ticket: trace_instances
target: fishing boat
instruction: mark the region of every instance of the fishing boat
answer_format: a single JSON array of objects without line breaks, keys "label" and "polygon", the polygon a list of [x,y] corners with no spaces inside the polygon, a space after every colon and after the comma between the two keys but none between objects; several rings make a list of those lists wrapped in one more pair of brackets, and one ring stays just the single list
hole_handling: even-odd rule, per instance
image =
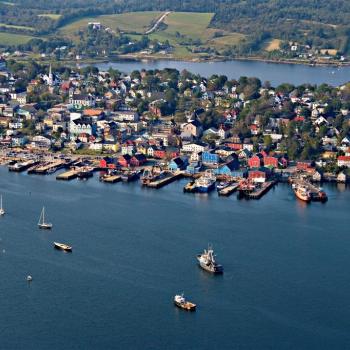
[{"label": "fishing boat", "polygon": [[223,266],[217,263],[215,259],[215,255],[213,250],[211,246],[210,247],[209,245],[208,250],[204,250],[203,254],[198,254],[197,257],[198,262],[200,267],[205,270],[209,272],[217,274],[222,273],[223,273]]},{"label": "fishing boat", "polygon": [[41,229],[52,229],[53,226],[52,223],[45,222],[45,207],[42,208],[44,209],[42,209],[38,224],[38,227]]},{"label": "fishing boat", "polygon": [[306,187],[298,185],[294,185],[293,188],[293,190],[297,198],[301,200],[306,202],[310,202],[311,201],[311,197],[310,193],[307,189]]},{"label": "fishing boat", "polygon": [[83,180],[85,180],[92,177],[93,175],[93,168],[91,167],[83,167],[78,173],[77,175],[78,179]]},{"label": "fishing boat", "polygon": [[5,211],[3,207],[3,203],[2,194],[0,197],[0,216],[3,216],[5,213]]},{"label": "fishing boat", "polygon": [[216,187],[218,192],[223,189],[229,186],[231,183],[227,181],[222,181],[218,183]]},{"label": "fishing boat", "polygon": [[125,171],[121,176],[121,180],[124,182],[130,182],[135,180],[139,178],[140,174],[140,172],[138,171]]},{"label": "fishing boat", "polygon": [[66,251],[68,252],[72,252],[72,247],[66,244],[62,243],[54,242],[54,248],[60,250]]},{"label": "fishing boat", "polygon": [[195,190],[200,193],[207,193],[211,191],[215,188],[216,177],[210,172],[207,172],[195,181]]},{"label": "fishing boat", "polygon": [[193,303],[186,300],[183,293],[180,295],[175,295],[174,300],[174,304],[178,307],[185,310],[190,311],[195,311],[196,307],[196,304]]}]

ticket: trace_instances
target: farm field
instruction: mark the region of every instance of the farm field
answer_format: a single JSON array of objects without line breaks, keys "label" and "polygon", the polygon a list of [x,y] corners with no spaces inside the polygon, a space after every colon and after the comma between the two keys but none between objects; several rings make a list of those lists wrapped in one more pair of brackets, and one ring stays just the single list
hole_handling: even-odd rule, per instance
[{"label": "farm field", "polygon": [[18,45],[27,43],[27,42],[35,37],[32,36],[24,35],[20,34],[16,34],[4,32],[0,32],[0,45],[4,46],[9,45]]},{"label": "farm field", "polygon": [[126,33],[131,32],[139,34],[143,34],[147,29],[149,29],[153,21],[156,21],[162,14],[162,12],[150,11],[152,12],[135,12],[111,15],[103,15],[99,16],[87,17],[71,23],[60,28],[59,31],[62,34],[71,37],[81,28],[86,28],[89,22],[100,22],[101,24],[114,30],[118,29]]},{"label": "farm field", "polygon": [[9,25],[9,24],[4,23],[0,23],[0,27],[3,27],[11,29],[21,29],[30,31],[34,31],[34,28],[26,26]]},{"label": "farm field", "polygon": [[62,16],[59,14],[53,14],[47,13],[49,14],[41,14],[37,16],[42,17],[47,17],[53,20],[57,20]]}]

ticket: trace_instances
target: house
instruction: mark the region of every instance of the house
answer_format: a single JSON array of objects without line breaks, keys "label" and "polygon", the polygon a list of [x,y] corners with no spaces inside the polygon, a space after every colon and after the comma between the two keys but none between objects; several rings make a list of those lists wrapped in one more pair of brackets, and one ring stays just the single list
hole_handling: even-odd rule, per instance
[{"label": "house", "polygon": [[147,159],[145,155],[143,154],[135,154],[130,160],[130,164],[131,166],[135,166],[137,167],[141,166],[147,162]]},{"label": "house", "polygon": [[203,164],[212,165],[218,164],[220,161],[220,156],[217,154],[212,150],[210,151],[204,151],[202,154],[202,160]]},{"label": "house", "polygon": [[187,157],[174,157],[169,163],[169,170],[173,171],[177,171],[186,169],[187,165],[188,165],[188,161]]},{"label": "house", "polygon": [[233,160],[225,164],[220,165],[217,169],[214,170],[214,173],[217,175],[234,176],[235,172],[235,171],[239,170],[239,164],[238,159],[234,160]]},{"label": "house", "polygon": [[107,169],[105,168],[111,169],[115,169],[117,165],[117,162],[115,158],[108,157],[104,157],[104,158],[100,160],[99,164],[100,168]]},{"label": "house", "polygon": [[252,170],[248,172],[248,179],[252,181],[253,182],[258,183],[262,183],[266,181],[268,176],[267,172],[262,170]]},{"label": "house", "polygon": [[248,166],[251,168],[258,168],[262,166],[263,156],[260,154],[258,154],[248,159]]},{"label": "house", "polygon": [[314,167],[314,163],[315,162],[306,160],[304,161],[298,161],[297,164],[297,169],[301,171],[306,171],[313,168]]},{"label": "house", "polygon": [[69,128],[69,132],[71,136],[72,137],[76,137],[81,134],[85,133],[89,135],[95,135],[96,133],[96,124],[91,121],[91,119],[87,118],[77,118],[79,119],[74,119],[70,121]]},{"label": "house", "polygon": [[350,156],[339,156],[337,159],[337,165],[340,167],[345,167],[350,168]]},{"label": "house", "polygon": [[263,159],[264,165],[265,167],[278,168],[279,162],[277,157],[269,156],[265,156]]},{"label": "house", "polygon": [[128,154],[127,154],[120,156],[118,159],[118,164],[123,167],[129,167],[130,163],[132,157]]},{"label": "house", "polygon": [[156,148],[153,153],[153,157],[158,159],[162,159],[166,158],[166,152],[165,148]]},{"label": "house", "polygon": [[182,129],[182,134],[189,135],[194,136],[192,137],[198,138],[202,135],[203,131],[203,129],[200,122],[198,120],[194,120],[187,123],[185,124]]},{"label": "house", "polygon": [[348,177],[344,172],[340,172],[337,177],[337,182],[342,183],[346,183],[348,181]]},{"label": "house", "polygon": [[93,107],[95,106],[96,101],[94,96],[90,94],[74,94],[74,93],[70,95],[69,102],[74,108]]},{"label": "house", "polygon": [[196,152],[196,153],[203,152],[208,149],[208,145],[204,143],[198,142],[194,143],[184,144],[182,147],[182,151],[185,152],[191,153]]},{"label": "house", "polygon": [[190,162],[190,163],[186,168],[186,172],[189,174],[196,174],[201,171],[201,167],[202,169],[200,162]]}]

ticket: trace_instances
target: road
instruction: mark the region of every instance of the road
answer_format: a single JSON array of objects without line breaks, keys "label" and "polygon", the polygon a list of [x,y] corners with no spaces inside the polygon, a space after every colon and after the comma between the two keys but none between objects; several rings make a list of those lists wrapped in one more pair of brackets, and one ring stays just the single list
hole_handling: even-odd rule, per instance
[{"label": "road", "polygon": [[168,11],[164,13],[157,21],[152,27],[152,28],[145,32],[145,34],[150,34],[155,31],[162,22],[162,21],[172,12]]}]

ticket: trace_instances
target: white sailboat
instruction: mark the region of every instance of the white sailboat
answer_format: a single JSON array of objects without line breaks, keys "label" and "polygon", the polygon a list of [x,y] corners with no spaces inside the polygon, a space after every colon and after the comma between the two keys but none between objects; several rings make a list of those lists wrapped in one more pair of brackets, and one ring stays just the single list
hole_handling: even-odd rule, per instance
[{"label": "white sailboat", "polygon": [[45,222],[45,207],[42,208],[44,209],[42,209],[38,224],[38,227],[41,229],[51,229],[53,227],[52,223],[49,223]]},{"label": "white sailboat", "polygon": [[3,205],[2,194],[0,197],[0,216],[4,215],[5,214],[5,210],[3,209]]}]

